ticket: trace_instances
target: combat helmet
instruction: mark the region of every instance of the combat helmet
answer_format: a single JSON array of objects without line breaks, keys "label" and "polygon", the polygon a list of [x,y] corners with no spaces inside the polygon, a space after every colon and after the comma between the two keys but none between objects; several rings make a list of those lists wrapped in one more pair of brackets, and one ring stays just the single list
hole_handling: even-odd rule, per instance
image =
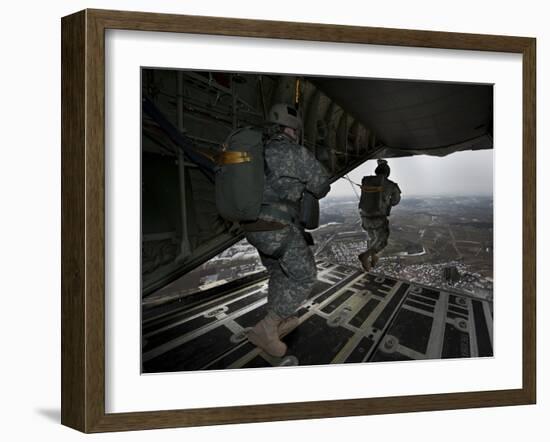
[{"label": "combat helmet", "polygon": [[388,178],[390,174],[390,168],[386,160],[380,159],[378,160],[377,161],[377,166],[375,170],[375,174],[378,175],[382,175]]},{"label": "combat helmet", "polygon": [[269,112],[267,119],[268,123],[276,124],[282,126],[289,127],[296,130],[302,130],[302,120],[300,115],[298,111],[293,107],[284,103],[277,103],[272,106]]}]

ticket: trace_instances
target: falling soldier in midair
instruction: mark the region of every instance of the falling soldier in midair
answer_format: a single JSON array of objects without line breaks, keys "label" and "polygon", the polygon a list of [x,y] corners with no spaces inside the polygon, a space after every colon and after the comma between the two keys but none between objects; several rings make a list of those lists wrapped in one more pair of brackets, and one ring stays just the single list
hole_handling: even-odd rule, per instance
[{"label": "falling soldier in midair", "polygon": [[247,241],[257,249],[263,264],[267,269],[269,276],[267,303],[267,315],[248,332],[247,336],[250,341],[271,355],[279,357],[286,353],[288,347],[279,338],[298,325],[299,319],[293,315],[310,294],[316,280],[317,271],[314,257],[307,241],[303,226],[299,222],[301,200],[306,191],[318,199],[324,197],[330,189],[329,174],[310,151],[298,143],[302,126],[302,121],[295,108],[284,104],[275,104],[269,112],[268,121],[271,126],[271,134],[265,145],[265,182],[262,205],[258,221],[242,224]]},{"label": "falling soldier in midair", "polygon": [[390,172],[390,168],[386,160],[378,160],[378,164],[375,170],[375,175],[363,177],[361,185],[361,198],[359,204],[359,209],[362,221],[362,227],[367,233],[367,250],[358,256],[363,268],[367,272],[376,265],[379,258],[377,254],[383,250],[387,245],[389,233],[389,222],[387,217],[390,215],[391,208],[399,203],[401,198],[401,192],[398,185],[394,182],[388,179]]}]

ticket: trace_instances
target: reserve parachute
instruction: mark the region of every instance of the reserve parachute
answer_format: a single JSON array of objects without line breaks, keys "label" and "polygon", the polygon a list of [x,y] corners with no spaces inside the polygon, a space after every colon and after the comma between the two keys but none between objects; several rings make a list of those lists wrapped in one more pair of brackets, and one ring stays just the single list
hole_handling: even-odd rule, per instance
[{"label": "reserve parachute", "polygon": [[[222,151],[214,158],[218,167],[215,176],[215,192],[217,209],[221,217],[229,221],[244,222],[257,220],[262,206],[265,180],[265,169],[263,133],[259,128],[245,127],[231,132],[222,146]],[[301,201],[298,221],[305,229],[316,229],[319,225],[319,201],[307,191],[303,195]]]},{"label": "reserve parachute", "polygon": [[224,219],[231,221],[252,221],[257,220],[262,203],[264,186],[264,147],[262,130],[251,127],[244,127],[231,132],[222,146],[222,150],[215,158],[218,168],[215,175],[215,193],[217,210]]},{"label": "reserve parachute", "polygon": [[368,217],[375,217],[386,216],[388,215],[385,202],[384,201],[384,189],[383,184],[386,177],[379,175],[367,176],[363,178],[361,188],[361,196],[359,204],[359,208],[362,209],[363,216]]}]

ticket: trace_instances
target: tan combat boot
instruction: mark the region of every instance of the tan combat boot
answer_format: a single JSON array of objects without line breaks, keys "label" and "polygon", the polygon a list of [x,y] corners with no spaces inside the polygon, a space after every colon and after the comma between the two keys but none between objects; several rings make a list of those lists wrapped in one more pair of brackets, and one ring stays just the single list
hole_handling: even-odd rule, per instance
[{"label": "tan combat boot", "polygon": [[359,259],[365,272],[369,272],[371,267],[370,266],[369,260],[370,254],[367,252],[365,252],[358,255],[358,259]]},{"label": "tan combat boot", "polygon": [[299,325],[299,318],[295,316],[291,316],[287,318],[283,320],[282,320],[278,327],[278,333],[279,337],[286,335],[287,333],[291,331]]},{"label": "tan combat boot", "polygon": [[247,336],[249,341],[269,354],[276,357],[283,357],[287,350],[287,346],[279,339],[278,327],[282,320],[278,315],[271,311],[269,311],[265,318],[259,322],[248,332]]}]

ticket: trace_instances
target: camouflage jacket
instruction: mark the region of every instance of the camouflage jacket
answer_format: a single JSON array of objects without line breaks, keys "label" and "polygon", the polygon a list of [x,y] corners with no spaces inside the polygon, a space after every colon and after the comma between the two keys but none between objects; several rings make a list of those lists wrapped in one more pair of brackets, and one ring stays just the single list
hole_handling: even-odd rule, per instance
[{"label": "camouflage jacket", "polygon": [[259,218],[270,221],[288,223],[290,214],[292,218],[297,218],[303,192],[308,191],[319,199],[325,196],[330,189],[328,172],[308,149],[292,141],[286,136],[282,134],[276,134],[266,143],[264,156],[265,160],[266,179],[264,189],[263,203]]}]

